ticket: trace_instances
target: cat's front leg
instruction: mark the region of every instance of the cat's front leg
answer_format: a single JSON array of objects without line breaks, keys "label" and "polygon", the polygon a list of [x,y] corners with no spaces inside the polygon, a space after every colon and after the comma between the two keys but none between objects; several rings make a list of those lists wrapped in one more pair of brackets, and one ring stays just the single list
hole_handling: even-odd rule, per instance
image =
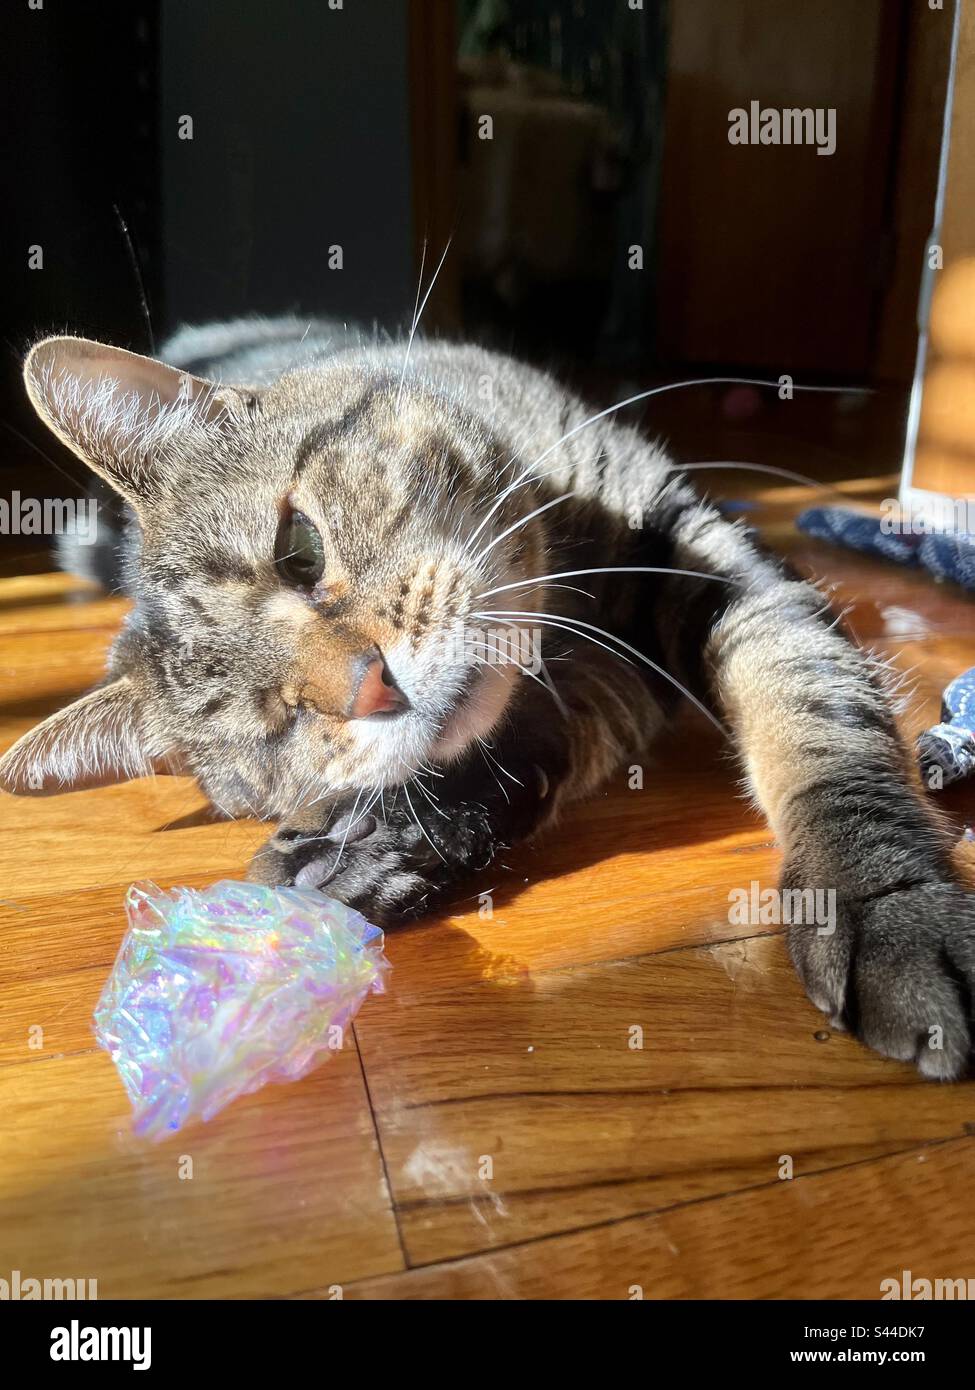
[{"label": "cat's front leg", "polygon": [[675,527],[675,555],[678,565],[725,574],[732,580],[716,612],[714,597],[695,583],[680,594],[684,650],[688,650],[686,626],[700,620],[701,679],[709,686],[737,743],[749,785],[764,809],[784,853],[783,921],[792,920],[788,943],[799,974],[811,1000],[837,1024],[854,1030],[866,1043],[885,1055],[914,1062],[925,1076],[955,1079],[968,1069],[972,1043],[975,982],[975,895],[965,888],[952,861],[950,838],[926,799],[896,727],[881,673],[842,633],[820,594],[756,553],[746,538],[714,513],[695,511]]}]

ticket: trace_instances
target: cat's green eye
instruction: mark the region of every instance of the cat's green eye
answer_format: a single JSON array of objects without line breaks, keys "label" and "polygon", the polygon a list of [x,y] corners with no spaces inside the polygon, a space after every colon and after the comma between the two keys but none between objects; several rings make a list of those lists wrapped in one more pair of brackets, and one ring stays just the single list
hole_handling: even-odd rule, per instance
[{"label": "cat's green eye", "polygon": [[313,587],[322,577],[325,562],[324,547],[320,533],[310,519],[300,511],[294,510],[285,517],[279,529],[275,552],[275,563],[279,573],[289,583],[304,587]]}]

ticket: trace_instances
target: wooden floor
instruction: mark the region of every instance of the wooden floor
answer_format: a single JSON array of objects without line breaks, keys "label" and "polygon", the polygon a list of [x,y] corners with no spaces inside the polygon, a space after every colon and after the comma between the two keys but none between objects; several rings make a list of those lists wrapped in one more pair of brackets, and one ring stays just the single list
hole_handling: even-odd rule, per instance
[{"label": "wooden floor", "polygon": [[[777,854],[764,827],[736,797],[733,769],[704,729],[688,721],[636,793],[622,779],[545,843],[510,856],[511,872],[480,881],[497,890],[493,921],[467,909],[388,934],[391,991],[364,1004],[350,1046],[302,1083],[268,1088],[157,1147],[131,1137],[127,1102],[110,1060],[92,1045],[91,1013],[124,930],[123,891],[134,878],[197,885],[241,874],[263,831],[250,824],[212,821],[191,782],[165,778],[50,799],[0,802],[0,1276],[97,1278],[99,1296],[429,1298],[764,1297],[876,1298],[885,1276],[975,1277],[975,1085],[937,1086],[829,1031],[796,984],[778,931],[728,925],[729,888],[776,884]],[[975,660],[974,601],[924,578],[799,539],[788,525],[801,488],[758,494],[767,536],[835,585],[858,637],[916,672],[917,694],[904,726],[910,735],[937,717],[941,686]],[[0,580],[0,745],[96,680],[122,609],[116,600],[77,601],[75,580],[39,573]],[[961,836],[975,814],[975,786],[946,798]],[[890,495],[891,482],[846,488]],[[786,1155],[795,1177],[780,1178]]]}]

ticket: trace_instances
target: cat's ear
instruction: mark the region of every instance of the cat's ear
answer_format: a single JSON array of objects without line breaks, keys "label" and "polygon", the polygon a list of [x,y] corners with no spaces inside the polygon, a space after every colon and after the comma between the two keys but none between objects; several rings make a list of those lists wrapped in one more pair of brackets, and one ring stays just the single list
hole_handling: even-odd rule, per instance
[{"label": "cat's ear", "polygon": [[247,411],[252,393],[214,384],[153,359],[90,340],[71,337],[51,337],[36,344],[27,356],[23,374],[31,402],[48,427],[136,508],[151,497],[173,451],[184,453],[195,446],[205,449],[208,438]]},{"label": "cat's ear", "polygon": [[96,786],[145,775],[153,770],[152,760],[144,746],[138,697],[128,677],[123,677],[90,692],[51,716],[19,739],[0,759],[0,788],[19,795],[41,795]]}]

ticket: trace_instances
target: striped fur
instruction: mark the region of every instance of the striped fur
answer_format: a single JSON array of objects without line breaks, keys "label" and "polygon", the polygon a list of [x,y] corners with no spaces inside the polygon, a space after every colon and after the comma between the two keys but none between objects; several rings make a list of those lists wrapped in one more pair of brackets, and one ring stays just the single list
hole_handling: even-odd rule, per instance
[{"label": "striped fur", "polygon": [[[26,736],[0,763],[0,779],[14,791],[39,791],[170,762],[191,769],[219,809],[281,822],[251,871],[264,882],[318,884],[382,922],[412,916],[459,892],[464,875],[553,821],[567,802],[588,796],[621,766],[641,761],[686,692],[729,731],[751,794],[767,815],[784,853],[784,887],[836,891],[836,931],[793,925],[789,945],[812,1000],[883,1053],[915,1060],[924,1075],[954,1078],[968,1066],[975,957],[975,901],[954,878],[946,834],[925,801],[899,738],[881,672],[847,640],[817,590],[799,581],[699,498],[662,451],[617,419],[596,418],[547,375],[475,348],[416,342],[404,371],[404,344],[332,346],[331,328],[286,321],[186,331],[173,343],[172,369],[76,340],[48,340],[27,359],[28,390],[43,419],[123,498],[130,521],[109,531],[122,585],[135,601],[101,689]],[[546,665],[529,680],[510,665],[487,667],[447,655],[446,634],[495,624],[541,631]],[[309,515],[325,541],[326,569],[311,593],[287,587],[275,566],[275,537],[286,506]],[[389,722],[350,717],[352,684],[362,650],[377,646],[411,707]],[[645,571],[536,579],[615,566]]]}]

